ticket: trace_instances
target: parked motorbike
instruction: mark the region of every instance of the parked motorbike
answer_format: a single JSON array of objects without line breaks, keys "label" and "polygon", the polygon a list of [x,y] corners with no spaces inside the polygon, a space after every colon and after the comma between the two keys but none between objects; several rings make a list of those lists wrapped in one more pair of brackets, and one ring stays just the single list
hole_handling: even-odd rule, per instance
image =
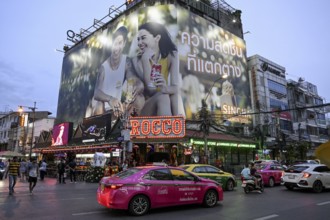
[{"label": "parked motorbike", "polygon": [[259,188],[255,185],[255,181],[251,179],[245,179],[242,177],[241,176],[242,182],[242,188],[243,188],[245,193],[247,194],[255,190],[255,191],[264,192],[264,184],[262,178],[263,177],[259,174],[256,174],[255,176],[257,179],[257,181]]}]

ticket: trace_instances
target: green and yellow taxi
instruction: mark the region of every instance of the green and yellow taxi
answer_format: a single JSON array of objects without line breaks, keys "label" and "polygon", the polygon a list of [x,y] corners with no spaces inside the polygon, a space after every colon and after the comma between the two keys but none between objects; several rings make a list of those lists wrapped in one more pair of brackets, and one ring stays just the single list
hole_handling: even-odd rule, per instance
[{"label": "green and yellow taxi", "polygon": [[193,173],[198,176],[214,180],[222,185],[222,188],[228,191],[232,191],[237,185],[237,183],[234,175],[230,173],[222,171],[222,170],[218,168],[211,165],[205,164],[184,164],[186,165],[181,165],[180,167],[188,171]]}]

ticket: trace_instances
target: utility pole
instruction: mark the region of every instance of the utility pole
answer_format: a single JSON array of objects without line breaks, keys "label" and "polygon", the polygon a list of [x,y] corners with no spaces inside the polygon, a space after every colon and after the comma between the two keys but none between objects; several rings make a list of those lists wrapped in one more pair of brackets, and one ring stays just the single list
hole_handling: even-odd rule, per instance
[{"label": "utility pole", "polygon": [[208,142],[209,128],[210,124],[209,117],[209,113],[207,109],[207,105],[205,100],[203,98],[202,101],[202,106],[200,114],[200,118],[202,119],[201,130],[203,133],[204,147],[204,151],[206,158],[207,161],[205,162],[208,164],[210,164],[210,156],[207,143]]},{"label": "utility pole", "polygon": [[23,107],[25,107],[31,110],[32,110],[33,115],[32,128],[32,134],[31,145],[29,151],[29,156],[30,162],[32,157],[32,152],[34,141],[34,129],[36,112],[37,106],[36,108],[36,103],[35,101],[33,107],[25,106],[19,106],[19,110],[18,110],[21,114],[23,111]]}]

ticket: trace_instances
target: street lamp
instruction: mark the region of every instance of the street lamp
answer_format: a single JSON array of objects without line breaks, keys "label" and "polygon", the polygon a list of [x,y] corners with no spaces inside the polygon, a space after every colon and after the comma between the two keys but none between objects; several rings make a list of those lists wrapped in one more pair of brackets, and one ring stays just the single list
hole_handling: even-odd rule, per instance
[{"label": "street lamp", "polygon": [[216,82],[220,81],[227,78],[229,76],[227,75],[222,75],[222,76],[215,80],[209,90],[205,97],[200,101],[202,101],[201,118],[203,119],[202,126],[203,135],[204,143],[204,152],[207,158],[207,163],[210,164],[210,157],[207,144],[207,137],[209,133],[209,123],[210,125],[209,115],[207,110],[207,106],[206,102]]},{"label": "street lamp", "polygon": [[32,152],[33,144],[34,134],[34,130],[35,116],[35,112],[37,108],[36,107],[36,102],[34,102],[34,106],[33,107],[25,106],[19,106],[19,110],[18,110],[21,114],[23,111],[23,107],[27,108],[31,110],[32,110],[33,114],[32,129],[32,133],[31,144],[29,152],[29,158],[31,162]]}]

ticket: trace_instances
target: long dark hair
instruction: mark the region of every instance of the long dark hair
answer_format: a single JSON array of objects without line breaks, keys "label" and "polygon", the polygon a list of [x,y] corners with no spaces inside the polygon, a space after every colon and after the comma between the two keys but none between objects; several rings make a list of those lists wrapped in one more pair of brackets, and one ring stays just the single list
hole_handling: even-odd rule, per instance
[{"label": "long dark hair", "polygon": [[139,30],[143,30],[142,29],[146,30],[155,37],[158,35],[162,36],[161,37],[159,43],[159,47],[161,55],[165,59],[168,55],[169,54],[173,55],[173,52],[178,50],[176,46],[171,39],[171,37],[164,25],[154,22],[148,22],[143,24],[139,27]]}]

